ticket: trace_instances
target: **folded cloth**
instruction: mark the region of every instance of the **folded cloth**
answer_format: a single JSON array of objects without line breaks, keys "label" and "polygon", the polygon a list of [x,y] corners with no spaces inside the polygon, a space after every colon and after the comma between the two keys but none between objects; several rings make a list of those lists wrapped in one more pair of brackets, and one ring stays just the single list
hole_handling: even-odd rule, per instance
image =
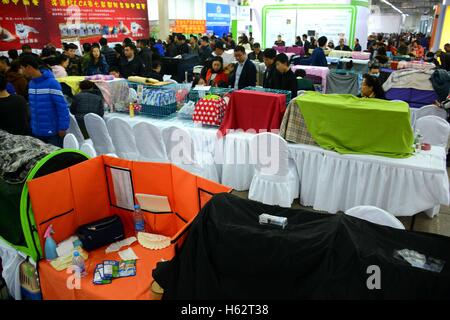
[{"label": "folded cloth", "polygon": [[431,69],[424,70],[412,69],[404,69],[393,72],[383,85],[383,90],[386,92],[393,88],[407,88],[421,90],[433,90],[433,87],[430,78],[435,71]]},{"label": "folded cloth", "polygon": [[85,80],[86,77],[84,76],[67,76],[69,77],[58,78],[56,79],[58,82],[67,84],[71,89],[73,95],[75,95],[81,91],[79,87],[80,82],[84,80]]},{"label": "folded cloth", "polygon": [[130,76],[132,77],[128,77],[128,81],[140,83],[145,84],[155,84],[161,82],[157,80],[152,78],[148,78],[136,76]]},{"label": "folded cloth", "polygon": [[86,80],[95,81],[101,80],[106,81],[110,81],[115,79],[115,77],[111,75],[105,75],[97,74],[99,75],[88,76],[87,75]]},{"label": "folded cloth", "polygon": [[75,250],[79,252],[82,257],[86,260],[88,259],[88,253],[85,251],[80,247],[76,247],[71,250],[70,254],[60,257],[52,261],[50,261],[51,266],[57,271],[61,271],[66,269],[72,265],[73,253]]}]

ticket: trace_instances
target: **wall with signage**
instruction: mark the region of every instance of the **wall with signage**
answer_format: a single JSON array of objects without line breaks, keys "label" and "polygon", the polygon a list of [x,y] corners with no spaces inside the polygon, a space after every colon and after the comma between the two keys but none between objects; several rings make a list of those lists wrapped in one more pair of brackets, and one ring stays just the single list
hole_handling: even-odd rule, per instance
[{"label": "wall with signage", "polygon": [[176,20],[174,25],[172,29],[172,32],[185,34],[194,34],[196,35],[200,33],[205,35],[206,31],[206,21],[204,20]]},{"label": "wall with signage", "polygon": [[[366,39],[368,35],[368,18],[370,15],[369,4],[369,0],[285,0],[278,4],[274,4],[274,0],[248,0],[252,11],[252,27],[255,40],[259,42],[266,47],[271,47],[280,33],[287,45],[291,45],[295,43],[295,37],[313,31],[319,36],[324,35],[336,42],[342,35],[345,38],[348,44],[352,45],[355,38]],[[360,42],[363,46],[365,41]]]},{"label": "wall with signage", "polygon": [[226,4],[212,3],[206,3],[206,27],[208,33],[214,33],[217,35],[221,36],[230,32],[231,19],[231,15],[230,6]]}]

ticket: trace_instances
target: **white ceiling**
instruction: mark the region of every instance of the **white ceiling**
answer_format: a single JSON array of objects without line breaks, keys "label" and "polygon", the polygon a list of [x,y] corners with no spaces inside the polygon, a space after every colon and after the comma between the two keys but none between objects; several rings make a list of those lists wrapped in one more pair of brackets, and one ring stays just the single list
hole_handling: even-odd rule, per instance
[{"label": "white ceiling", "polygon": [[[412,1],[398,0],[388,0],[389,2],[400,10],[405,14],[414,15],[433,15],[433,6],[437,4],[442,3],[442,0],[420,0],[416,1],[416,0]],[[382,13],[398,13],[392,7],[385,3],[380,0],[372,0],[372,5],[376,5],[380,7]]]}]

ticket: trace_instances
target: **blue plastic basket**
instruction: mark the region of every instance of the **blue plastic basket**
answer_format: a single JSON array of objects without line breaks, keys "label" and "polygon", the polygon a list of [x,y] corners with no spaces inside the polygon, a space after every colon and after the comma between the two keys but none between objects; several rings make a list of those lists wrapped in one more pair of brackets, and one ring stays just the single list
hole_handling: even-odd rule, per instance
[{"label": "blue plastic basket", "polygon": [[141,104],[142,108],[139,114],[142,115],[146,116],[159,117],[166,117],[171,115],[177,111],[177,104],[176,102],[171,104],[163,106],[142,105]]},{"label": "blue plastic basket", "polygon": [[154,86],[136,82],[128,81],[128,83],[129,87],[137,91],[138,86],[141,85],[146,89],[163,90],[168,90],[175,89],[173,88],[177,85],[173,84],[169,84],[161,86]]},{"label": "blue plastic basket", "polygon": [[[205,92],[205,95],[212,94],[222,97],[233,92],[234,90],[235,89],[227,88],[223,88],[213,87],[209,90]],[[191,90],[188,95],[187,99],[189,100],[187,101],[192,101],[196,103],[200,100],[199,91],[195,90]]]},{"label": "blue plastic basket", "polygon": [[259,87],[245,87],[245,88],[241,90],[257,91],[260,92],[264,92],[278,94],[282,94],[286,95],[286,104],[288,105],[291,100],[291,97],[292,95],[290,91],[274,89],[271,89]]}]

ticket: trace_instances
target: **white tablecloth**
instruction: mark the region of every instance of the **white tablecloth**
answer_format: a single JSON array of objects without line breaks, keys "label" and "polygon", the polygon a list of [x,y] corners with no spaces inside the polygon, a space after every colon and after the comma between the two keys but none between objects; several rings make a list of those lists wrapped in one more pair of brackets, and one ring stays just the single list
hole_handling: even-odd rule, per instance
[{"label": "white tablecloth", "polygon": [[[373,205],[399,216],[411,216],[426,210],[432,216],[437,213],[436,206],[450,204],[449,183],[446,168],[446,155],[445,148],[433,146],[430,151],[423,151],[409,158],[399,159],[365,155],[342,155],[313,146],[296,144],[289,144],[290,156],[296,163],[300,179],[300,200],[301,204],[332,213],[346,210],[358,205]],[[254,135],[250,133],[230,133],[223,139],[217,140],[217,128],[206,128],[195,125],[190,120],[182,120],[175,117],[160,119],[138,116],[131,118],[125,114],[105,114],[106,119],[116,116],[125,119],[132,125],[144,120],[163,128],[173,125],[187,129],[193,137],[195,149],[215,153],[216,162],[221,169],[222,183],[239,191],[249,190],[254,173],[254,165],[249,163],[249,141]]]},{"label": "white tablecloth", "polygon": [[423,151],[409,158],[403,159],[398,159],[366,155],[342,155],[313,146],[299,145],[290,145],[290,153],[296,164],[301,183],[300,190],[300,202],[306,206],[311,206],[315,209],[335,213],[339,211],[344,211],[358,205],[372,205],[383,209],[397,216],[411,216],[428,209],[427,215],[434,216],[439,210],[432,210],[441,204],[448,205],[450,201],[449,190],[449,183],[446,170],[445,149],[441,147],[434,147],[429,151]]}]

